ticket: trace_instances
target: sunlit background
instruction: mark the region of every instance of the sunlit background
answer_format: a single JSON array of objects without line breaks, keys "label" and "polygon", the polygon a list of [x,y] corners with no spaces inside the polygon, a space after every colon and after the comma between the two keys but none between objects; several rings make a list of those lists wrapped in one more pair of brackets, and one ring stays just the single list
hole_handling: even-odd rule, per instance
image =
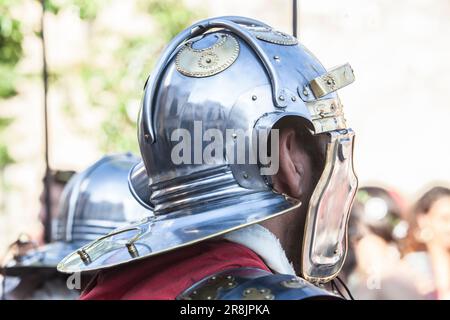
[{"label": "sunlit background", "polygon": [[[450,99],[450,0],[420,1],[303,0],[299,2],[299,39],[329,68],[347,62],[351,63],[358,81],[340,92],[348,121],[357,133],[356,168],[362,184],[375,183],[392,187],[411,200],[428,185],[437,183],[449,185],[450,177],[450,145],[449,141]],[[136,120],[144,82],[164,44],[190,23],[209,16],[230,15],[244,15],[261,20],[284,32],[292,33],[292,8],[290,0],[184,0],[47,0],[44,22],[49,88],[48,92],[50,164],[52,169],[82,170],[106,152],[137,151]],[[21,232],[36,234],[42,229],[38,221],[39,201],[44,173],[44,127],[42,63],[41,3],[35,0],[0,0],[0,256]]]}]

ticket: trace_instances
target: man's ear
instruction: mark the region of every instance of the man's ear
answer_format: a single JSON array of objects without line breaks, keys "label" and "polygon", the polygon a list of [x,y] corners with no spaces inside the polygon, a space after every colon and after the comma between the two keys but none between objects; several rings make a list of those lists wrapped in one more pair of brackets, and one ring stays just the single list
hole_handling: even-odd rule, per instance
[{"label": "man's ear", "polygon": [[298,141],[296,141],[296,133],[294,129],[290,128],[284,130],[280,130],[279,147],[279,169],[277,174],[272,177],[274,188],[277,192],[285,193],[294,198],[300,198],[301,194],[301,175],[302,167],[300,163],[298,163],[299,155],[302,151],[298,145]]}]

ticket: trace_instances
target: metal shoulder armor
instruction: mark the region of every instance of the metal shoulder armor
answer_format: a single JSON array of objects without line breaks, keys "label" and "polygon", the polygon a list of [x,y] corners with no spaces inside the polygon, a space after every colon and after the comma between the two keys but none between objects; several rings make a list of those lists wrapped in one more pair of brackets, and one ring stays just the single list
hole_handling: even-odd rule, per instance
[{"label": "metal shoulder armor", "polygon": [[264,270],[253,268],[238,268],[224,271],[205,278],[196,283],[180,294],[177,298],[179,300],[292,300],[315,299],[343,299],[331,293],[308,282],[301,278],[285,274],[273,274]]}]

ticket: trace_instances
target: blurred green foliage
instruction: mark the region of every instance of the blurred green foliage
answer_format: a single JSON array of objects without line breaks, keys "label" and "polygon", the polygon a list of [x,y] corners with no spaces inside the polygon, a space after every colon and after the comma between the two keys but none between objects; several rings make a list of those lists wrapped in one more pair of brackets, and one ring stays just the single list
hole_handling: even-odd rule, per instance
[{"label": "blurred green foliage", "polygon": [[145,1],[147,10],[155,19],[159,25],[165,40],[169,41],[184,29],[190,25],[194,17],[194,13],[182,5],[182,1],[176,0],[152,0],[148,1]]},{"label": "blurred green foliage", "polygon": [[107,0],[44,0],[45,11],[57,15],[60,11],[60,10],[68,7],[72,7],[76,9],[81,20],[94,20],[96,17],[99,10],[106,4],[107,4]]},{"label": "blurred green foliage", "polygon": [[[10,155],[6,144],[3,140],[4,139],[0,139],[0,170],[4,169],[6,166],[14,162],[14,161]],[[5,129],[11,124],[12,120],[11,118],[0,118],[0,137],[2,137],[2,134]]]},{"label": "blurred green foliage", "polygon": [[102,145],[105,151],[129,151],[138,152],[136,121],[136,115],[129,112],[137,109],[136,104],[140,103],[143,86],[160,51],[166,44],[170,40],[176,35],[191,24],[197,17],[194,11],[189,9],[179,0],[151,0],[149,1],[140,1],[138,4],[142,11],[155,21],[157,29],[152,37],[140,37],[122,38],[120,47],[113,53],[116,63],[112,69],[106,70],[102,73],[104,89],[115,93],[116,105],[107,107],[114,109],[105,120],[102,126],[105,133]]},{"label": "blurred green foliage", "polygon": [[[132,0],[139,18],[149,19],[153,28],[144,32],[111,32],[103,27],[96,28],[102,12],[118,2],[113,0],[36,0],[36,4],[43,2],[46,15],[59,15],[68,10],[77,14],[81,23],[86,25],[88,40],[88,58],[74,66],[54,68],[51,60],[49,62],[49,78],[50,90],[66,91],[73,87],[68,85],[74,78],[79,79],[90,106],[101,114],[102,118],[94,137],[99,143],[103,152],[120,152],[127,151],[138,152],[136,120],[142,94],[143,86],[159,53],[168,41],[198,18],[198,11],[187,8],[181,0]],[[18,7],[25,2],[21,0],[0,0],[0,98],[9,98],[17,93],[15,83],[20,75],[16,67],[23,55],[22,44],[24,37],[20,21],[14,19],[10,13],[14,6]],[[93,135],[90,130],[85,131],[83,123],[72,98],[67,98],[60,107],[67,112],[75,128],[79,128],[80,135],[86,134]],[[0,168],[12,162],[5,143],[1,138],[1,132],[6,129],[10,122],[0,120]],[[40,25],[34,25],[31,30],[27,28],[27,37],[40,37]],[[112,42],[116,44],[113,50],[102,45],[106,42]],[[106,56],[109,63],[98,63]],[[26,74],[35,77],[41,74]],[[116,21],[115,24],[120,25],[122,21]]]},{"label": "blurred green foliage", "polygon": [[[194,11],[189,9],[179,0],[135,0],[136,9],[140,15],[148,16],[148,19],[153,21],[156,28],[150,36],[144,36],[138,32],[134,35],[111,33],[104,31],[94,31],[99,15],[113,2],[109,0],[100,0],[96,1],[84,0],[46,0],[48,11],[55,14],[70,7],[78,12],[79,18],[89,25],[90,31],[89,50],[89,59],[78,66],[78,75],[82,80],[87,97],[91,106],[104,111],[105,116],[101,124],[100,146],[104,152],[120,152],[127,151],[138,152],[136,121],[136,112],[139,107],[143,85],[159,52],[169,40],[198,18]],[[111,39],[118,44],[115,50],[108,51],[102,45],[103,41]],[[95,62],[106,55],[111,62],[107,66]]]},{"label": "blurred green foliage", "polygon": [[[0,99],[4,99],[9,98],[17,94],[16,85],[16,81],[17,76],[16,67],[23,55],[22,45],[23,37],[21,26],[19,21],[11,17],[11,8],[18,2],[11,0],[0,0],[0,85]],[[3,133],[11,123],[13,119],[0,117],[0,170],[2,170],[8,165],[14,162],[12,157],[10,155]]]},{"label": "blurred green foliage", "polygon": [[22,48],[23,35],[21,31],[21,26],[18,20],[11,18],[10,12],[13,2],[9,0],[0,0],[0,74],[2,75],[0,78],[0,98],[8,98],[13,96],[16,94],[15,83],[16,74],[15,67],[22,57],[23,53]]}]

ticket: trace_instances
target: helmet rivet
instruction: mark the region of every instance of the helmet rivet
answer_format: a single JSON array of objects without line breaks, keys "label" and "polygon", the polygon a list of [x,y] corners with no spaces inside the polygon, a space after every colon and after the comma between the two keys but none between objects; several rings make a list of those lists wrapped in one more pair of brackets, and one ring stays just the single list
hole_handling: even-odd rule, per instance
[{"label": "helmet rivet", "polygon": [[244,173],[243,175],[244,179],[248,179],[248,177],[249,177],[247,173]]},{"label": "helmet rivet", "polygon": [[280,101],[284,101],[285,99],[286,98],[282,95],[280,95],[279,98]]},{"label": "helmet rivet", "polygon": [[206,61],[206,63],[211,63],[211,59],[209,58],[207,58]]},{"label": "helmet rivet", "polygon": [[307,95],[308,97],[309,93],[306,89],[306,87],[303,91],[303,93],[306,97]]},{"label": "helmet rivet", "polygon": [[276,55],[273,57],[274,59],[275,60],[278,62],[280,61],[280,57]]},{"label": "helmet rivet", "polygon": [[83,249],[81,249],[77,251],[77,253],[80,257],[82,261],[86,264],[87,264],[91,263],[91,259],[87,252]]},{"label": "helmet rivet", "polygon": [[257,100],[257,96],[255,95],[253,95],[252,98],[253,101]]},{"label": "helmet rivet", "polygon": [[296,97],[294,96],[292,96],[291,99],[294,103],[296,101]]},{"label": "helmet rivet", "polygon": [[131,256],[132,257],[134,258],[139,256],[138,250],[137,249],[133,243],[126,243],[126,246],[128,251]]}]

